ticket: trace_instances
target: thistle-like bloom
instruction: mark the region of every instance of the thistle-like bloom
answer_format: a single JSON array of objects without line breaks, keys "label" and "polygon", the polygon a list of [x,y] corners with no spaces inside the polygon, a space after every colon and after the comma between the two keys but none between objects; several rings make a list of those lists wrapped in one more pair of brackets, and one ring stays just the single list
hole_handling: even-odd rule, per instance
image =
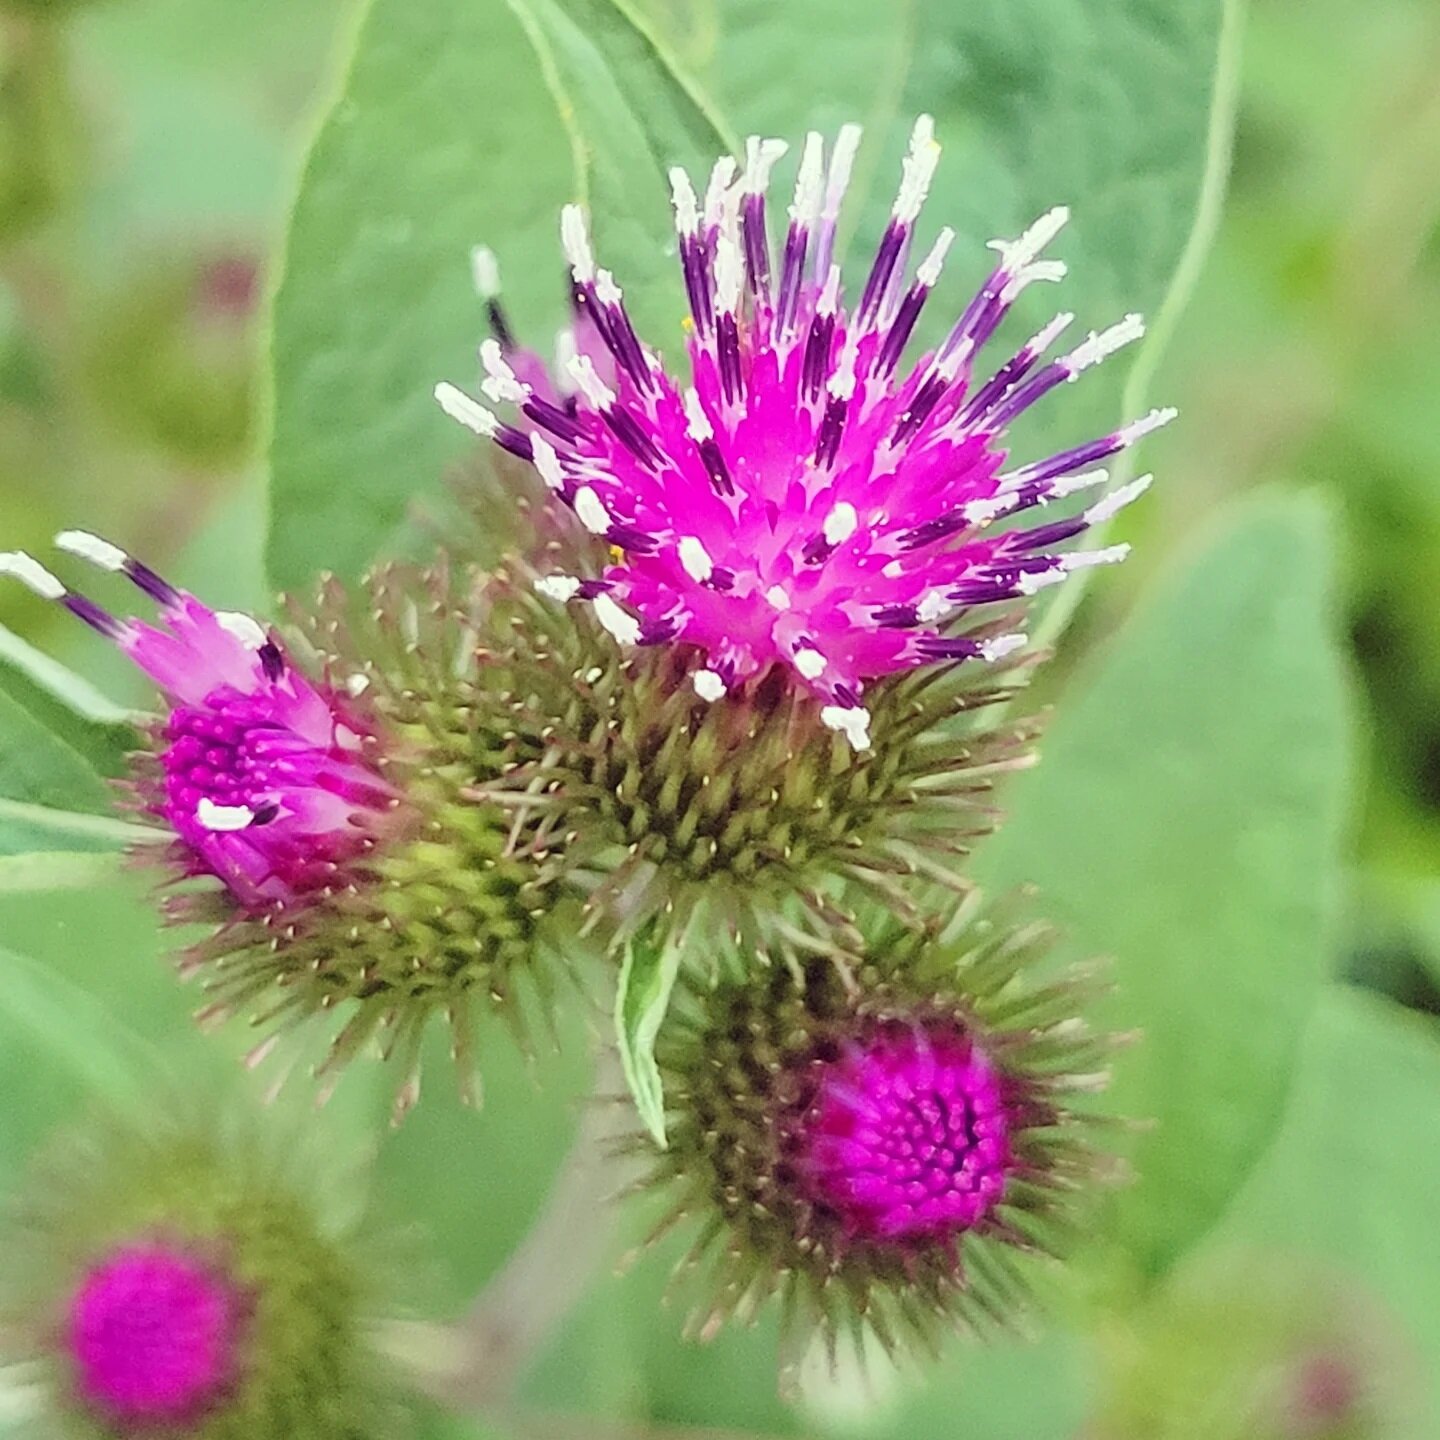
[{"label": "thistle-like bloom", "polygon": [[1044,927],[1009,928],[975,916],[972,904],[937,937],[874,915],[861,920],[868,948],[853,972],[824,959],[729,962],[713,988],[689,978],[657,1050],[666,1092],[668,1148],[655,1158],[652,1179],[663,1182],[671,1205],[666,1226],[688,1216],[700,1230],[690,1258],[712,1266],[714,1297],[694,1314],[702,1334],[778,1293],[790,1340],[802,1343],[816,1330],[828,1344],[868,1329],[889,1349],[915,1338],[929,1344],[938,1328],[1004,1326],[1026,1302],[1025,1256],[1061,1253],[1107,1164],[1092,1146],[1093,1117],[1074,1101],[1102,1084],[1114,1039],[1092,1033],[1079,1013],[1097,980],[1089,969],[1042,982],[1025,973],[1047,948]]},{"label": "thistle-like bloom", "polygon": [[286,1157],[245,1118],[227,1107],[197,1123],[163,1113],[147,1115],[144,1132],[109,1118],[55,1144],[13,1206],[5,1230],[3,1355],[41,1382],[44,1404],[39,1433],[88,1440],[151,1435],[200,1440],[387,1440],[407,1432],[404,1386],[396,1369],[372,1346],[386,1267],[376,1273],[360,1253],[353,1219],[339,1223],[340,1190],[327,1186],[308,1145]]},{"label": "thistle-like bloom", "polygon": [[401,802],[364,753],[375,737],[348,697],[312,682],[291,663],[277,639],[248,614],[213,611],[116,547],[85,532],[69,531],[57,537],[58,547],[126,577],[159,606],[160,626],[112,616],[89,598],[72,591],[30,556],[0,554],[0,573],[11,573],[118,645],[161,689],[169,709],[157,736],[158,776],[143,787],[142,809],[174,834],[185,873],[214,875],[246,911],[262,910],[275,901],[289,902],[333,882],[339,866],[372,848]]},{"label": "thistle-like bloom", "polygon": [[79,1397],[117,1431],[160,1425],[195,1428],[218,1403],[236,1375],[248,1301],[241,1287],[182,1248],[155,1239],[119,1247],[92,1265],[70,1300],[66,1337]]},{"label": "thistle-like bloom", "polygon": [[[538,375],[533,356],[515,349],[503,318],[482,350],[487,398],[517,410],[509,421],[448,383],[435,392],[448,414],[532,464],[585,528],[622,552],[601,575],[545,576],[545,591],[557,600],[583,599],[620,644],[694,646],[693,687],[711,702],[778,667],[819,703],[823,721],[861,750],[870,743],[866,685],[931,662],[996,658],[1025,643],[1021,634],[964,633],[973,608],[1024,598],[1081,567],[1120,560],[1126,548],[1058,549],[1141,494],[1145,476],[1059,519],[1030,524],[1029,511],[1105,483],[1107,472],[1091,468],[1171,418],[1164,410],[1051,457],[1009,467],[1005,431],[1024,410],[1143,333],[1135,314],[1045,363],[1043,358],[1074,317],[1062,314],[982,381],[974,362],[1026,287],[1063,276],[1064,264],[1041,256],[1068,216],[1056,208],[1014,242],[995,242],[999,262],[941,343],[907,366],[903,358],[954,235],[946,228],[912,269],[916,224],[940,155],[928,116],[917,122],[890,222],[857,297],[847,300],[835,254],[836,222],[860,136],[846,126],[826,162],[821,136],[807,137],[784,241],[773,253],[766,222],[767,181],[784,143],[751,139],[743,169],[725,157],[714,168],[703,205],[683,169],[671,172],[682,273],[690,310],[690,383],[672,377],[638,338],[613,275],[597,266],[581,209],[567,207],[560,228],[586,333],[601,343],[569,347],[563,402]],[[495,311],[493,263],[485,261],[482,287]]]},{"label": "thistle-like bloom", "polygon": [[273,1051],[283,1024],[333,1012],[343,1019],[321,1072],[328,1088],[344,1062],[370,1046],[398,1059],[397,1115],[415,1102],[422,1037],[432,1016],[451,1024],[463,1093],[476,1095],[473,1022],[494,1009],[518,1024],[517,988],[548,997],[551,972],[569,958],[545,928],[566,890],[560,813],[537,814],[522,798],[491,804],[478,793],[521,767],[528,787],[545,742],[515,725],[502,644],[481,650],[484,580],[452,579],[447,572],[387,572],[373,578],[363,605],[332,584],[297,620],[291,647],[248,615],[213,611],[114,546],[84,532],[65,532],[60,548],[129,578],[159,606],[160,624],[116,618],[25,554],[0,554],[0,573],[12,574],[118,644],[159,687],[167,712],[150,726],[151,753],[138,757],[129,787],[134,808],[155,827],[156,840],[136,846],[140,859],[168,861],[172,881],[219,881],[167,886],[170,918],[211,924],[213,933],[181,956],[181,973],[201,975],[210,998],[201,1018],[220,1020],[243,1010],[270,1032],[251,1054],[257,1064]]}]

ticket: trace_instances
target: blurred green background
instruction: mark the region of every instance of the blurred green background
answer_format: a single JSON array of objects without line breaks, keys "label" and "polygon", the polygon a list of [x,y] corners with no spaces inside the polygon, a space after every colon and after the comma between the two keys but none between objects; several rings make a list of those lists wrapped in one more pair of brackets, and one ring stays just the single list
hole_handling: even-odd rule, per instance
[{"label": "blurred green background", "polygon": [[[957,1352],[917,1398],[904,1380],[814,1379],[801,1411],[776,1401],[764,1335],[696,1352],[671,1337],[678,1317],[653,1318],[661,1260],[587,1295],[521,1387],[519,1405],[610,1420],[519,1420],[510,1400],[491,1417],[499,1433],[662,1438],[678,1427],[904,1437],[1333,1440],[1425,1435],[1424,1373],[1440,1356],[1433,1234],[1392,1228],[1372,1278],[1363,1252],[1286,1256],[1290,1196],[1336,1183],[1313,1159],[1323,1149],[1337,1169],[1337,1248],[1358,1173],[1368,1214],[1406,1194],[1412,1216],[1440,1201],[1403,1163],[1407,1137],[1434,1149],[1440,1091],[1428,1016],[1440,1012],[1440,421],[1440,12],[1431,0],[1255,0],[1247,20],[1230,191],[1212,251],[1147,394],[1183,412],[1144,456],[1160,481],[1126,526],[1136,557],[1092,588],[1046,687],[1057,702],[1155,578],[1225,502],[1267,485],[1322,493],[1338,517],[1341,622],[1359,693],[1363,757],[1352,799],[1341,970],[1356,984],[1417,1012],[1377,1050],[1358,1049],[1372,1000],[1325,1012],[1309,1032],[1279,1157],[1207,1253],[1156,1294],[1098,1308],[1036,1349]],[[0,547],[44,550],[56,529],[83,525],[134,549],[220,606],[264,606],[267,303],[303,150],[335,88],[358,6],[327,0],[128,0],[72,5],[0,5]],[[395,1214],[420,1187],[445,1257],[442,1308],[457,1310],[524,1234],[574,1123],[583,1065],[533,1091],[520,1063],[503,1062],[478,1122],[439,1098],[382,1148],[378,1186]],[[129,881],[97,886],[85,919],[67,895],[0,894],[0,942],[73,979],[75,1009],[115,1007],[198,1064],[206,1044],[183,1028],[187,1004],[158,965],[135,967],[158,946]],[[73,663],[117,701],[138,704],[145,692],[119,659],[14,585],[0,588],[0,622],[41,649]],[[83,1076],[3,1115],[0,1140],[9,1167],[87,1091]],[[651,0],[653,17],[682,50],[711,7]],[[363,1137],[380,1101],[360,1082],[346,1085],[337,1130]],[[34,1011],[30,1036],[14,1035],[2,1069],[17,1086],[43,1043],[44,1014]],[[96,958],[99,946],[127,957],[114,973]],[[1390,1278],[1418,1267],[1403,1302]],[[1263,1429],[1255,1404],[1284,1416]],[[458,1147],[486,1162],[452,1165]]]}]

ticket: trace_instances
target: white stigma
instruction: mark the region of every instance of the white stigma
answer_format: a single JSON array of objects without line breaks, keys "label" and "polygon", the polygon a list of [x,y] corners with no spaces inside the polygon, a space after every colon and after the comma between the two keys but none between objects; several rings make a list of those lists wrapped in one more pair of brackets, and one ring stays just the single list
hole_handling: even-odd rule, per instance
[{"label": "white stigma", "polygon": [[257,651],[268,642],[268,634],[255,618],[243,612],[231,611],[215,612],[215,619],[219,626],[248,649]]},{"label": "white stigma", "polygon": [[812,131],[807,135],[798,172],[793,201],[789,209],[790,220],[798,226],[810,227],[816,223],[823,200],[824,176],[824,151],[823,138],[819,132]]},{"label": "white stigma", "polygon": [[926,624],[933,624],[941,619],[954,608],[954,604],[940,591],[932,590],[925,595],[917,606],[917,617],[920,622]]},{"label": "white stigma", "polygon": [[1001,301],[1008,306],[1030,285],[1037,282],[1058,282],[1066,278],[1067,268],[1065,262],[1057,260],[1038,260],[1019,269],[1002,289]]},{"label": "white stigma", "polygon": [[557,574],[542,577],[535,582],[536,591],[548,598],[563,604],[573,599],[580,589],[580,581],[574,577]]},{"label": "white stigma", "polygon": [[757,136],[750,136],[746,142],[746,162],[743,178],[743,190],[752,196],[765,194],[774,165],[789,149],[787,142],[779,139],[763,139]]},{"label": "white stigma", "polygon": [[818,651],[809,647],[796,650],[793,659],[796,670],[806,679],[815,680],[826,670],[827,664],[825,657]]},{"label": "white stigma", "polygon": [[621,304],[623,297],[623,292],[610,271],[605,269],[601,269],[597,272],[596,283],[596,290],[597,298],[601,303],[612,306]]},{"label": "white stigma", "polygon": [[609,596],[602,593],[594,599],[593,606],[597,619],[602,626],[619,644],[630,646],[638,643],[641,631],[640,623]]},{"label": "white stigma", "polygon": [[710,579],[714,570],[714,564],[703,544],[696,536],[685,536],[680,539],[678,546],[679,557],[683,568],[690,577],[698,583],[704,583]]},{"label": "white stigma", "polygon": [[834,315],[838,307],[841,278],[841,270],[839,264],[831,264],[816,306],[816,312],[818,316],[826,317]]},{"label": "white stigma", "polygon": [[370,688],[371,682],[370,678],[362,673],[356,672],[348,676],[344,683],[344,687],[347,693],[353,697],[358,697],[366,692]]},{"label": "white stigma", "polygon": [[683,167],[677,166],[670,169],[669,178],[677,231],[682,236],[692,236],[697,233],[699,224],[699,209],[697,196],[688,174]]},{"label": "white stigma", "polygon": [[917,281],[928,289],[933,288],[939,278],[945,257],[955,238],[954,230],[947,226],[942,229],[928,254],[917,268],[916,277]]},{"label": "white stigma", "polygon": [[31,556],[23,552],[0,552],[0,575],[9,575],[24,584],[35,594],[44,599],[58,600],[64,597],[67,592],[61,581]]},{"label": "white stigma", "polygon": [[738,311],[743,282],[743,266],[740,248],[732,236],[723,232],[717,237],[714,265],[717,306],[726,313],[734,314]]},{"label": "white stigma", "polygon": [[917,118],[911,137],[908,154],[902,165],[902,179],[893,210],[894,219],[904,224],[913,223],[921,210],[937,167],[941,151],[934,137],[934,122],[931,116],[923,114]]},{"label": "white stigma", "polygon": [[1073,323],[1075,316],[1070,312],[1061,312],[1026,343],[1025,350],[1035,357],[1046,352],[1058,337]]},{"label": "white stigma", "polygon": [[602,412],[612,407],[616,400],[616,395],[599,376],[591,359],[587,355],[575,354],[568,362],[567,371],[589,403]]},{"label": "white stigma", "polygon": [[583,284],[593,281],[595,277],[595,263],[590,243],[587,223],[582,208],[574,203],[563,206],[561,214],[561,232],[562,246],[576,281]]},{"label": "white stigma", "polygon": [[588,485],[579,488],[574,498],[573,507],[577,516],[588,531],[593,534],[604,535],[610,528],[612,521],[607,509],[594,490]]},{"label": "white stigma", "polygon": [[501,292],[501,285],[498,261],[493,251],[485,244],[472,247],[470,254],[472,280],[476,293],[482,301],[489,301],[498,297]]},{"label": "white stigma", "polygon": [[721,156],[714,164],[708,181],[705,199],[704,216],[707,228],[721,224],[724,213],[726,193],[735,176],[737,164],[732,156]]},{"label": "white stigma", "polygon": [[553,490],[560,490],[566,481],[558,454],[546,437],[539,432],[531,432],[532,458],[536,469],[547,487]]},{"label": "white stigma", "polygon": [[821,708],[821,720],[826,727],[845,736],[854,751],[861,752],[870,748],[869,726],[870,722],[869,712],[862,707],[830,705]]},{"label": "white stigma", "polygon": [[832,221],[837,218],[844,195],[847,189],[862,136],[862,128],[856,124],[848,124],[841,127],[832,152],[827,179],[825,198],[822,214],[823,218]]},{"label": "white stigma", "polygon": [[67,530],[56,535],[53,542],[59,550],[83,559],[107,571],[118,572],[123,570],[129,557],[123,550],[102,538],[81,530]]},{"label": "white stigma", "polygon": [[1066,572],[1123,562],[1129,555],[1132,547],[1127,542],[1092,551],[1072,552],[1062,557],[1062,563]]},{"label": "white stigma", "polygon": [[1084,512],[1083,518],[1088,525],[1097,525],[1106,522],[1146,491],[1153,481],[1153,475],[1146,474],[1106,495]]},{"label": "white stigma", "polygon": [[1092,331],[1087,339],[1060,362],[1070,373],[1069,379],[1074,380],[1085,370],[1097,364],[1126,345],[1142,337],[1145,332],[1143,317],[1137,313],[1130,313],[1120,322],[1101,332]]},{"label": "white stigma", "polygon": [[1166,407],[1152,410],[1148,415],[1121,428],[1117,433],[1117,439],[1121,445],[1128,446],[1170,423],[1178,416],[1178,410],[1173,407]]},{"label": "white stigma", "polygon": [[693,678],[693,687],[702,700],[713,703],[722,698],[726,692],[726,687],[722,676],[713,670],[706,668],[702,668],[696,672]]},{"label": "white stigma", "polygon": [[994,662],[1007,656],[1024,647],[1028,642],[1028,637],[1023,633],[1013,633],[999,636],[983,642],[979,646],[979,656],[987,662]]},{"label": "white stigma", "polygon": [[220,833],[241,831],[249,827],[255,819],[255,812],[249,807],[244,805],[226,806],[217,804],[208,797],[201,797],[196,808],[195,819],[207,830]]},{"label": "white stigma", "polygon": [[822,527],[823,538],[830,546],[839,545],[853,536],[858,527],[858,515],[854,506],[849,502],[841,501],[834,506],[827,516]]},{"label": "white stigma", "polygon": [[984,526],[1013,509],[1017,499],[1013,493],[1001,493],[972,501],[963,506],[961,512],[968,525]]},{"label": "white stigma", "polygon": [[1064,580],[1068,572],[1065,565],[1058,561],[1042,570],[1025,572],[1020,574],[1015,583],[1016,590],[1020,596],[1031,596]]},{"label": "white stigma", "polygon": [[788,593],[781,585],[777,584],[771,586],[765,593],[764,599],[772,608],[779,612],[785,612],[791,609],[791,601]]},{"label": "white stigma", "polygon": [[482,382],[482,389],[487,397],[495,403],[507,402],[518,405],[523,405],[530,395],[530,388],[520,383],[512,368],[505,359],[500,345],[495,339],[490,338],[482,342],[479,353],[482,365],[488,377]]},{"label": "white stigma", "polygon": [[1051,483],[1050,498],[1062,498],[1082,490],[1106,483],[1109,479],[1109,471],[1104,468],[1057,479]]},{"label": "white stigma", "polygon": [[434,397],[446,414],[480,436],[493,437],[498,431],[500,422],[492,412],[449,382],[442,382],[435,387]]},{"label": "white stigma", "polygon": [[1002,267],[1016,275],[1033,263],[1069,220],[1070,213],[1068,207],[1060,206],[1049,211],[1035,222],[1015,241],[996,240],[988,242],[988,246],[999,254]]},{"label": "white stigma", "polygon": [[687,433],[694,441],[701,442],[714,438],[714,431],[701,403],[697,392],[692,388],[686,391],[683,402],[687,421]]}]

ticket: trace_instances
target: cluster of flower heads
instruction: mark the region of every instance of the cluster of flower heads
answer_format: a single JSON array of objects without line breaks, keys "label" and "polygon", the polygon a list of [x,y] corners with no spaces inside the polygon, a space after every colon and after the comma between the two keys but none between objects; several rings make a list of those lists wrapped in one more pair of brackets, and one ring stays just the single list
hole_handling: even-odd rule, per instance
[{"label": "cluster of flower heads", "polygon": [[[1056,1248],[1072,1191],[1099,1171],[1066,1096],[1096,1086],[1105,1050],[1076,1016],[1084,985],[1026,981],[1034,935],[957,913],[968,846],[994,824],[992,786],[1031,758],[1032,726],[1003,715],[1034,662],[1019,617],[1027,598],[1081,568],[1121,560],[1127,547],[1064,548],[1142,493],[1148,477],[1108,490],[1101,463],[1170,418],[1163,410],[1043,460],[1011,464],[1006,430],[1022,412],[1142,333],[1135,315],[1047,360],[1072,316],[1062,314],[982,379],[975,363],[1025,289],[1065,272],[1043,253],[1068,217],[1055,209],[999,253],[982,287],[934,349],[906,360],[954,233],[944,229],[916,264],[910,252],[940,150],[922,117],[876,257],[848,300],[836,254],[836,227],[860,132],[806,139],[783,241],[771,248],[765,201],[780,142],[751,140],[744,163],[718,161],[702,201],[683,170],[671,176],[688,320],[689,375],[673,377],[637,335],[614,277],[597,265],[581,209],[561,216],[575,314],[554,373],[515,341],[488,250],[473,258],[494,335],[480,347],[488,406],[446,383],[435,392],[446,412],[528,465],[574,523],[571,544],[538,540],[484,572],[460,552],[424,571],[391,566],[348,594],[332,581],[281,630],[207,607],[107,541],[77,530],[57,537],[60,550],[128,579],[159,609],[159,623],[117,618],[25,553],[0,554],[0,567],[120,646],[164,696],[128,793],[170,863],[169,913],[212,928],[181,960],[209,989],[208,1016],[242,1012],[270,1030],[253,1057],[268,1056],[286,1023],[333,1012],[338,1023],[321,1081],[368,1048],[396,1058],[400,1114],[418,1098],[421,1043],[433,1017],[448,1019],[468,1091],[476,1020],[490,1010],[517,1019],[520,991],[549,997],[552,977],[591,955],[633,958],[640,934],[678,954],[680,1015],[661,1027],[666,987],[636,1032],[655,1035],[670,1144],[656,1166],[719,1259],[714,1320],[780,1289],[790,1315],[835,1335],[849,1314],[891,1343],[944,1317],[1001,1317],[1021,1287],[1007,1254]],[[194,1371],[157,1378],[148,1403],[185,1408],[220,1382],[220,1352],[238,1314],[201,1261],[142,1242],[93,1274],[76,1334],[107,1334],[106,1306],[141,1281],[198,1335]]]}]

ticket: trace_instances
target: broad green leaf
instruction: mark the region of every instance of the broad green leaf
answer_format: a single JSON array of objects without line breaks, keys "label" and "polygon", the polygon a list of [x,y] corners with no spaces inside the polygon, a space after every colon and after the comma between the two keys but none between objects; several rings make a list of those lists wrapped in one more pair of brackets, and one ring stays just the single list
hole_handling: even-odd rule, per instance
[{"label": "broad green leaf", "polygon": [[112,808],[112,798],[103,780],[76,750],[49,729],[23,705],[0,690],[0,797],[24,803],[103,815]]},{"label": "broad green leaf", "polygon": [[115,852],[134,842],[152,837],[153,833],[140,826],[101,814],[63,810],[21,801],[0,799],[0,855],[25,855],[31,852]]},{"label": "broad green leaf", "polygon": [[1299,1039],[1328,969],[1350,756],[1346,697],[1330,615],[1329,529],[1323,510],[1308,497],[1270,497],[1241,506],[1188,567],[1159,586],[1104,653],[1094,674],[1063,697],[1037,769],[1019,778],[1004,798],[1012,818],[976,858],[977,879],[998,892],[1034,883],[1038,909],[1059,925],[1079,952],[1112,956],[1116,995],[1101,1019],[1142,1038],[1117,1060],[1113,1108],[1154,1126],[1135,1145],[1136,1182],[1117,1196],[1106,1229],[1144,1271],[1162,1272],[1213,1223],[1273,1133],[1288,1090]]},{"label": "broad green leaf", "polygon": [[[468,252],[478,241],[490,244],[501,260],[506,303],[518,333],[545,353],[564,308],[565,286],[557,216],[564,201],[586,196],[595,212],[598,245],[643,316],[670,237],[664,166],[720,145],[705,108],[650,37],[619,5],[598,0],[514,0],[504,5],[445,0],[417,7],[408,0],[373,0],[359,34],[350,75],[309,156],[289,232],[285,272],[274,304],[271,575],[282,586],[298,586],[322,566],[353,576],[380,550],[418,543],[408,527],[416,501],[438,502],[445,466],[467,451],[467,436],[437,413],[430,393],[439,378],[469,379],[483,319],[470,287]],[[662,308],[678,333],[678,300]],[[625,275],[626,262],[644,263],[643,274]],[[678,280],[666,273],[665,290],[678,297]]]},{"label": "broad green leaf", "polygon": [[112,852],[57,851],[51,852],[40,851],[13,855],[0,855],[0,893],[85,889],[113,878],[119,858]]},{"label": "broad green leaf", "polygon": [[625,945],[615,1001],[616,1035],[623,1071],[641,1119],[658,1144],[665,1145],[664,1097],[661,1077],[654,1058],[654,1048],[679,971],[683,943],[667,929],[663,939],[658,939],[653,925],[630,939]]},{"label": "broad green leaf", "polygon": [[1317,1263],[1323,1276],[1352,1280],[1362,1293],[1384,1302],[1418,1349],[1418,1377],[1424,1377],[1426,1417],[1417,1421],[1415,1435],[1434,1435],[1440,1402],[1440,1257],[1432,1243],[1436,1197],[1440,1190],[1440,1036],[1433,1017],[1421,1017],[1363,992],[1336,987],[1323,997],[1305,1037],[1290,1104],[1277,1138],[1213,1236],[1213,1249],[1255,1249]]}]

